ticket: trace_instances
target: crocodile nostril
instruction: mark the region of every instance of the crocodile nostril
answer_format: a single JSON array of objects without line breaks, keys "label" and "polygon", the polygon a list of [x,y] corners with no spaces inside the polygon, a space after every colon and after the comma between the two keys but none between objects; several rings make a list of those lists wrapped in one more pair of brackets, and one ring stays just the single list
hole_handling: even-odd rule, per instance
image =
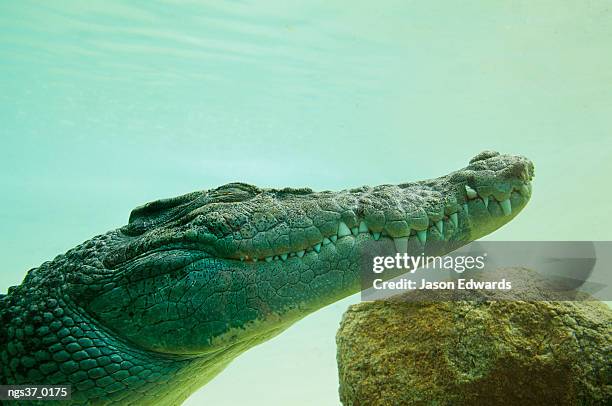
[{"label": "crocodile nostril", "polygon": [[471,164],[479,161],[488,159],[500,155],[500,153],[495,151],[487,150],[478,154],[472,158],[469,162]]}]

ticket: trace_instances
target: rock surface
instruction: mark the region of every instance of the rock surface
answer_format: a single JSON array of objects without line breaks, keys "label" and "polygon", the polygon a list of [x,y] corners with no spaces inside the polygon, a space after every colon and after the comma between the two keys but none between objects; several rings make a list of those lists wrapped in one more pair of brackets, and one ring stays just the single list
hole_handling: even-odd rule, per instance
[{"label": "rock surface", "polygon": [[604,303],[593,301],[458,301],[405,302],[397,299],[391,302],[367,302],[351,306],[344,316],[337,337],[341,402],[347,405],[612,405],[612,312]]}]

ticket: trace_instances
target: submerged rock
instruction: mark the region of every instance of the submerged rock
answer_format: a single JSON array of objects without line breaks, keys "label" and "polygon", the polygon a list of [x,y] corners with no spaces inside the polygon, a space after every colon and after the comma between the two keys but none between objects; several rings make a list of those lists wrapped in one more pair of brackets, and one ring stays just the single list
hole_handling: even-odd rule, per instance
[{"label": "submerged rock", "polygon": [[351,306],[344,316],[337,337],[340,386],[340,399],[344,405],[612,405],[612,311],[603,303],[596,301],[488,301],[476,300],[416,302],[411,299],[405,302],[400,298],[390,302],[368,302]]}]

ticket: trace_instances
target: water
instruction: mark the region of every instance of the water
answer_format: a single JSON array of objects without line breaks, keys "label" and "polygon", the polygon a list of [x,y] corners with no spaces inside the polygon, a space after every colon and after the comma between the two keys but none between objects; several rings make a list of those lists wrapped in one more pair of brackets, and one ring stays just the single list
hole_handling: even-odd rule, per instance
[{"label": "water", "polygon": [[[601,1],[514,2],[510,4],[386,1],[350,6],[322,1],[162,2],[0,2],[0,185],[3,193],[0,202],[0,251],[3,261],[0,290],[19,283],[25,272],[90,237],[126,223],[130,209],[147,201],[239,180],[263,186],[309,186],[315,189],[336,189],[366,184],[391,183],[437,176],[465,165],[471,156],[484,149],[524,154],[537,164],[533,200],[520,216],[490,239],[609,240],[611,236],[609,175],[612,119],[612,18],[610,8]],[[334,336],[342,311],[358,297],[352,297],[309,317],[279,337],[243,355],[209,385],[192,396],[188,404],[320,405],[338,403]]]}]

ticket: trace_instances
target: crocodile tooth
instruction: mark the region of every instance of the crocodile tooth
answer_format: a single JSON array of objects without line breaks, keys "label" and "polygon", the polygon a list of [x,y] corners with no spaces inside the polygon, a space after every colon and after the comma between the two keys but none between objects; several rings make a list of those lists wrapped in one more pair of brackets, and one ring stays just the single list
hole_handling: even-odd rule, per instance
[{"label": "crocodile tooth", "polygon": [[456,213],[452,213],[450,216],[450,218],[452,222],[456,229],[458,226],[458,214]]},{"label": "crocodile tooth", "polygon": [[318,253],[320,252],[321,248],[321,243],[316,244],[313,248],[315,252],[316,251]]},{"label": "crocodile tooth", "polygon": [[374,240],[377,240],[375,241],[379,240],[379,239],[381,235],[381,233],[379,232],[374,232],[372,235]]},{"label": "crocodile tooth", "polygon": [[402,253],[406,253],[407,251],[408,241],[408,237],[400,237],[402,238],[397,238],[393,239],[396,249],[397,252]]},{"label": "crocodile tooth", "polygon": [[296,252],[296,255],[301,258],[302,257],[304,256],[305,252],[305,250],[301,250],[301,251]]},{"label": "crocodile tooth", "polygon": [[245,259],[244,255],[243,257],[242,255],[240,258],[240,261],[244,261]]},{"label": "crocodile tooth", "polygon": [[482,201],[483,201],[485,207],[488,208],[489,198],[487,197],[482,197]]},{"label": "crocodile tooth", "polygon": [[423,244],[425,244],[427,237],[427,230],[420,230],[416,232],[416,233],[418,240]]},{"label": "crocodile tooth", "polygon": [[253,262],[257,262],[258,260],[258,258],[257,257],[253,257],[252,260]]},{"label": "crocodile tooth", "polygon": [[332,235],[330,238],[331,242],[336,242],[338,237],[337,235]]},{"label": "crocodile tooth", "polygon": [[442,236],[443,234],[444,236],[444,224],[442,220],[438,220],[435,225],[438,230]]},{"label": "crocodile tooth", "polygon": [[477,196],[477,192],[468,185],[466,183],[465,187],[467,195],[469,199],[473,199]]},{"label": "crocodile tooth", "polygon": [[338,229],[338,237],[341,238],[347,236],[351,234],[351,230],[348,227],[344,222],[340,222]]},{"label": "crocodile tooth", "polygon": [[511,214],[511,203],[509,199],[505,199],[500,202],[500,205],[502,209],[504,215],[507,216]]},{"label": "crocodile tooth", "polygon": [[274,255],[273,260],[279,260],[279,256],[275,256]]},{"label": "crocodile tooth", "polygon": [[281,260],[285,261],[286,259],[287,261],[288,255],[289,254],[285,253],[280,255]]},{"label": "crocodile tooth", "polygon": [[357,236],[359,234],[359,230],[358,227],[355,227],[351,228],[351,233],[355,236]]},{"label": "crocodile tooth", "polygon": [[463,206],[463,210],[465,211],[466,215],[469,214],[468,204],[466,203],[464,203]]},{"label": "crocodile tooth", "polygon": [[367,233],[368,231],[368,229],[366,223],[363,221],[361,221],[359,225],[359,233]]},{"label": "crocodile tooth", "polygon": [[322,243],[322,245],[326,245],[331,243],[331,240],[329,238],[325,237],[324,236]]},{"label": "crocodile tooth", "polygon": [[273,258],[271,257],[265,257],[265,261],[267,262],[271,262]]}]

